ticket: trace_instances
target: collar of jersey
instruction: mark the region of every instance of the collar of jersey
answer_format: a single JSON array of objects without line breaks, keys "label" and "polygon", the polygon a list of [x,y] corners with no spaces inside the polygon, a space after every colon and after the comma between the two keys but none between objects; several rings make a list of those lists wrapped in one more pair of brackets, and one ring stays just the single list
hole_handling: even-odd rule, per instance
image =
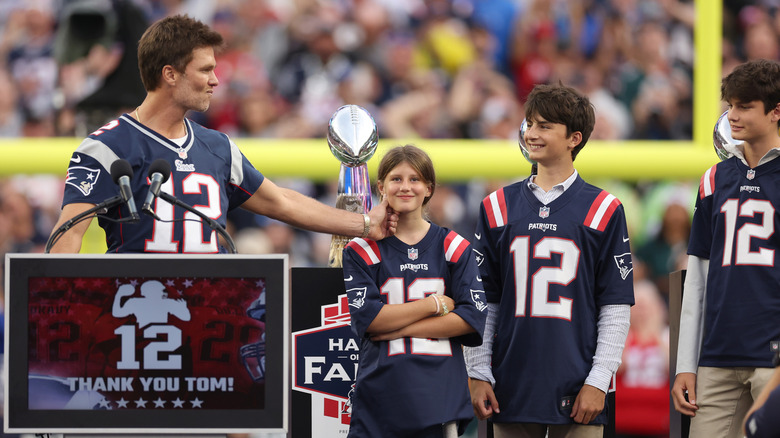
[{"label": "collar of jersey", "polygon": [[432,223],[428,231],[424,237],[417,243],[412,245],[409,245],[399,239],[395,236],[391,236],[385,239],[384,240],[390,245],[399,251],[405,252],[410,248],[417,248],[421,255],[430,244],[434,237],[436,225]]},{"label": "collar of jersey", "polygon": [[[558,197],[546,205],[556,211],[560,210],[562,206],[569,202],[584,185],[584,180],[577,174],[576,178],[571,183]],[[532,207],[541,206],[545,205],[536,197],[529,184],[530,180],[529,176],[525,181],[521,181],[521,190],[524,196]]]},{"label": "collar of jersey", "polygon": [[194,137],[192,134],[192,127],[190,121],[185,118],[184,120],[187,133],[187,139],[182,147],[180,147],[175,143],[169,139],[152,130],[128,115],[129,114],[123,114],[120,118],[134,127],[145,135],[157,142],[163,146],[178,154],[181,150],[188,152],[194,143]]}]

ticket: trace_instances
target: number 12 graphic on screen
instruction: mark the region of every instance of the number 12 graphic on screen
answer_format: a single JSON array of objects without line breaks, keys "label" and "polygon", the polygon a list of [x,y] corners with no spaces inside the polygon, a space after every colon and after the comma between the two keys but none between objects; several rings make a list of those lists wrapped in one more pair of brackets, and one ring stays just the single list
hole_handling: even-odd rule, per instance
[{"label": "number 12 graphic on screen", "polygon": [[[183,321],[189,321],[191,316],[185,301],[181,299],[168,299],[163,284],[155,280],[145,281],[141,286],[141,298],[130,298],[122,303],[122,299],[135,294],[135,286],[126,284],[120,286],[115,296],[112,311],[113,316],[119,318],[132,315],[136,317],[138,329],[142,329],[144,338],[149,339],[158,339],[161,335],[166,340],[152,342],[145,346],[143,352],[143,369],[181,369],[181,355],[168,354],[166,359],[160,359],[160,353],[171,353],[180,347],[182,343],[182,335],[180,329],[172,325],[166,325],[170,314]],[[121,358],[117,365],[117,369],[141,369],[141,364],[136,357],[136,325],[122,325],[113,332],[121,337]]]}]

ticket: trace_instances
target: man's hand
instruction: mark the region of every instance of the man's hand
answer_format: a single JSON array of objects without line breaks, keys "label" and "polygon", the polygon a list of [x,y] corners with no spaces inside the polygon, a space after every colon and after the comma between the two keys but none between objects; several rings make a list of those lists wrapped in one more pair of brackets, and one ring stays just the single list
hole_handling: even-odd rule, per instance
[{"label": "man's hand", "polygon": [[[693,417],[698,409],[696,402],[696,394],[695,390],[696,378],[696,373],[679,373],[676,377],[672,389],[672,393],[671,393],[675,408],[681,414]],[[686,400],[685,396],[686,390],[688,394],[688,400]]]},{"label": "man's hand", "polygon": [[495,396],[491,383],[490,382],[469,378],[469,388],[474,412],[478,419],[484,420],[490,417],[495,413],[500,413],[498,402]]},{"label": "man's hand", "polygon": [[588,425],[598,415],[604,410],[606,394],[601,390],[595,387],[585,384],[579,392],[575,400],[570,417],[577,423]]},{"label": "man's hand", "polygon": [[368,214],[371,220],[371,226],[368,237],[376,241],[394,235],[396,231],[398,220],[398,214],[390,207],[385,196],[381,202],[373,208],[371,210]]}]

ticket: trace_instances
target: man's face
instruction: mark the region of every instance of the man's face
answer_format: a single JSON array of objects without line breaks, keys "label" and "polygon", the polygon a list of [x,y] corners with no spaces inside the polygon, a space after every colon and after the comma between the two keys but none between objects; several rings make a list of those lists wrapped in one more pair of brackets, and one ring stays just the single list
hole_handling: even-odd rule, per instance
[{"label": "man's face", "polygon": [[525,133],[525,141],[529,154],[528,158],[542,164],[551,164],[561,160],[567,160],[571,161],[571,150],[581,142],[581,133],[576,132],[567,137],[566,133],[567,129],[563,124],[550,122],[539,116],[532,116],[527,119],[527,129]]},{"label": "man's face", "polygon": [[193,58],[186,66],[184,73],[178,73],[177,77],[176,90],[174,96],[178,103],[184,106],[188,109],[202,112],[208,109],[215,88],[219,83],[215,73],[216,62],[213,47],[204,47],[193,50]]},{"label": "man's face", "polygon": [[731,130],[732,137],[736,140],[745,141],[751,144],[762,138],[770,135],[777,136],[778,133],[777,122],[780,115],[780,105],[767,113],[765,111],[764,103],[759,100],[748,102],[741,102],[735,98],[728,102],[729,107],[727,116]]}]

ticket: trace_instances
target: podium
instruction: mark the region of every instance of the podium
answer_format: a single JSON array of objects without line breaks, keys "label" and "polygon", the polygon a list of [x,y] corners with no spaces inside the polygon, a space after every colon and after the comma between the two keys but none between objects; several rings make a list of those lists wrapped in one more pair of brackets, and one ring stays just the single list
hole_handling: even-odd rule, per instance
[{"label": "podium", "polygon": [[10,433],[121,434],[165,434],[286,433],[289,426],[289,277],[287,256],[195,255],[84,255],[10,254],[6,256],[5,309],[6,368],[4,431]]}]

